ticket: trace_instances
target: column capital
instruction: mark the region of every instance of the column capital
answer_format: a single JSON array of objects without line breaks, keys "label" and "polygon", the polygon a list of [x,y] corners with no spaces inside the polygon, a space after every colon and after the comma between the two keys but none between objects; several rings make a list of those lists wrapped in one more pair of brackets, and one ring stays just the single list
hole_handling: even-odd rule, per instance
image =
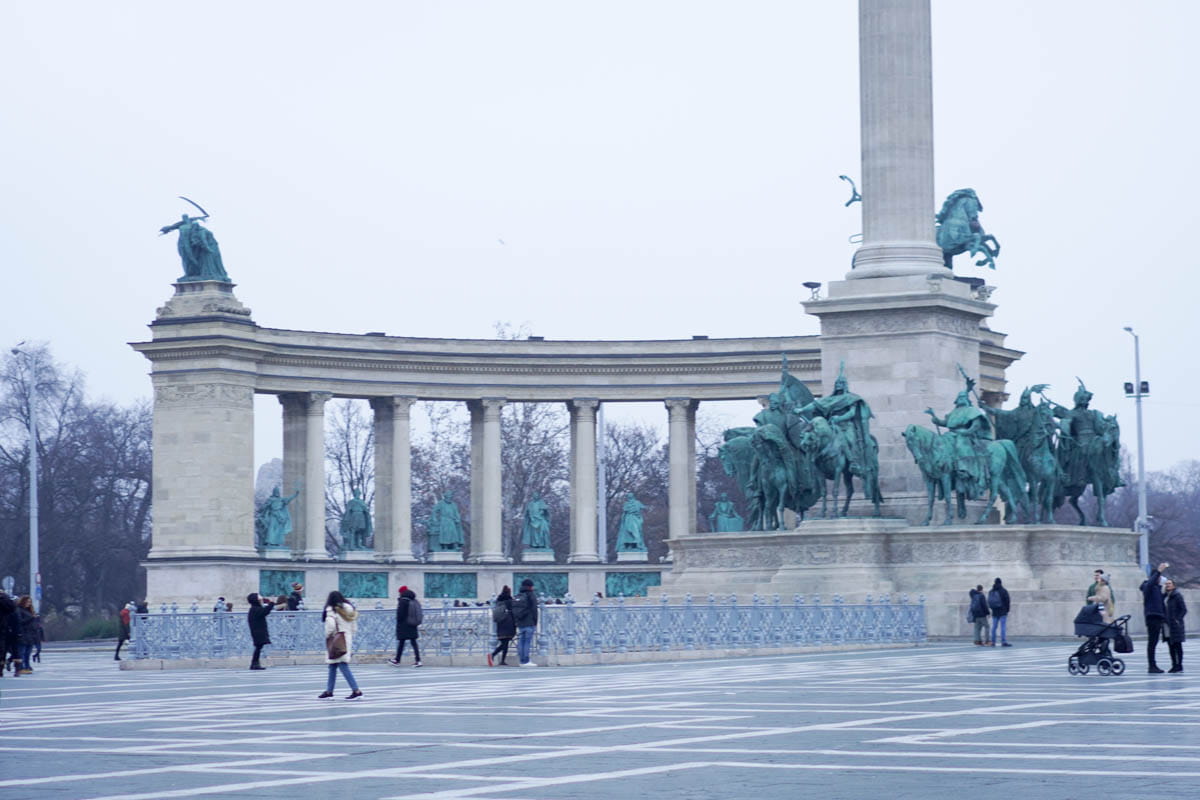
[{"label": "column capital", "polygon": [[596,398],[574,398],[568,401],[569,406],[577,410],[595,411],[599,407],[600,401]]},{"label": "column capital", "polygon": [[409,416],[412,406],[419,399],[412,396],[388,396],[386,397],[372,397],[368,399],[372,409],[377,413],[390,411],[399,416]]},{"label": "column capital", "polygon": [[334,393],[325,391],[304,392],[301,396],[307,404],[307,410],[309,414],[318,415],[323,415],[325,403],[332,399]]},{"label": "column capital", "polygon": [[669,397],[664,400],[664,404],[670,413],[682,413],[693,409],[697,407],[700,402],[691,398],[681,397]]},{"label": "column capital", "polygon": [[506,398],[496,397],[485,397],[478,400],[481,406],[485,417],[498,417],[501,410],[507,402]]}]

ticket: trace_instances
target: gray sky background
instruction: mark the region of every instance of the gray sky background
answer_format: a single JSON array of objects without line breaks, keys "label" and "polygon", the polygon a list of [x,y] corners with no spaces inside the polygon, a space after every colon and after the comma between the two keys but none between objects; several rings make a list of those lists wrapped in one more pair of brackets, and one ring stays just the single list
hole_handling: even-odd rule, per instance
[{"label": "gray sky background", "polygon": [[[801,281],[842,279],[861,220],[838,174],[859,175],[856,2],[618,2],[603,3],[509,2],[5,3],[0,10],[0,256],[9,292],[0,321],[0,344],[47,339],[60,359],[86,370],[91,394],[124,402],[149,395],[148,363],[125,343],[150,338],[146,326],[181,272],[174,238],[155,234],[189,208],[175,195],[186,194],[205,206],[239,297],[267,327],[490,339],[499,320],[550,338],[674,338],[818,333],[817,320],[803,315]],[[1134,405],[1120,389],[1134,375],[1130,324],[1143,336],[1143,377],[1153,384],[1146,410],[1147,466],[1157,470],[1200,455],[1196,423],[1172,425],[1200,411],[1196,371],[1198,339],[1196,97],[1200,3],[934,1],[933,8],[937,202],[956,187],[973,186],[984,203],[983,224],[1004,246],[995,274],[958,260],[957,273],[984,276],[998,286],[993,326],[1027,354],[1009,373],[1011,389],[1048,381],[1057,400],[1068,402],[1078,374],[1095,393],[1094,407],[1120,415],[1127,445],[1134,444]]]}]

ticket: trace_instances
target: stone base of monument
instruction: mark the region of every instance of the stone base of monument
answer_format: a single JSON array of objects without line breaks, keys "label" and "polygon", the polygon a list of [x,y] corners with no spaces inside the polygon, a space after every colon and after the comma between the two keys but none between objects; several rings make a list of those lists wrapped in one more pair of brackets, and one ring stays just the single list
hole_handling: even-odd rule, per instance
[{"label": "stone base of monument", "polygon": [[648,561],[648,555],[647,551],[621,551],[617,553],[617,561],[621,563],[644,563]]},{"label": "stone base of monument", "polygon": [[340,560],[347,562],[373,562],[378,560],[376,552],[368,550],[345,551],[339,556]]},{"label": "stone base of monument", "polygon": [[901,518],[848,518],[831,520],[808,520],[793,532],[697,533],[669,540],[675,568],[663,576],[663,591],[671,595],[686,593],[705,597],[709,592],[791,596],[799,593],[812,603],[816,594],[826,603],[836,593],[852,604],[885,594],[925,597],[929,636],[970,636],[973,628],[966,620],[970,589],[981,584],[987,591],[998,576],[1010,593],[1012,607],[1007,624],[1008,636],[1073,636],[1073,619],[1083,604],[1096,567],[1110,574],[1117,599],[1117,614],[1132,613],[1131,628],[1142,629],[1139,583],[1144,579],[1137,562],[1137,533],[1106,528],[1056,525],[965,525],[914,527]]},{"label": "stone base of monument", "polygon": [[459,550],[439,551],[434,550],[427,553],[426,560],[431,563],[463,563],[463,552]]},{"label": "stone base of monument", "polygon": [[527,550],[522,551],[521,560],[522,563],[551,563],[555,562],[555,553],[551,550]]}]

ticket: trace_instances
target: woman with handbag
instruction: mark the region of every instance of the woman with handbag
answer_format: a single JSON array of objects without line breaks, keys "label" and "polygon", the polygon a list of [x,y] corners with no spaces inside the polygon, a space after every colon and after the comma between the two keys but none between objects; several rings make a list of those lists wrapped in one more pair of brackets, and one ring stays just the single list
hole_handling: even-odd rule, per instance
[{"label": "woman with handbag", "polygon": [[516,634],[515,619],[513,615],[513,599],[510,587],[505,585],[494,602],[492,614],[496,629],[498,645],[487,657],[488,667],[495,666],[494,657],[500,655],[500,665],[507,666],[506,659],[510,643]]},{"label": "woman with handbag", "polygon": [[322,616],[326,638],[326,662],[328,666],[327,690],[318,695],[318,699],[332,698],[337,674],[339,669],[352,690],[346,699],[353,700],[363,696],[349,667],[358,613],[352,604],[338,591],[333,591],[328,596]]}]

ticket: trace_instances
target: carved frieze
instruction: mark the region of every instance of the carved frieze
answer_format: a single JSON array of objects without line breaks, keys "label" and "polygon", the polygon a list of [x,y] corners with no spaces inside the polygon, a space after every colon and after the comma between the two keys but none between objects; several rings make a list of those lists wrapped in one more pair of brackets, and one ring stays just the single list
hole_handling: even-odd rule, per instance
[{"label": "carved frieze", "polygon": [[155,407],[194,406],[224,406],[241,408],[252,407],[253,401],[253,391],[252,387],[233,384],[207,383],[203,384],[184,384],[162,385],[155,387]]},{"label": "carved frieze", "polygon": [[865,311],[850,313],[827,314],[822,317],[822,335],[886,334],[890,333],[935,331],[979,338],[979,316],[957,313],[945,310],[916,308],[910,309]]}]

